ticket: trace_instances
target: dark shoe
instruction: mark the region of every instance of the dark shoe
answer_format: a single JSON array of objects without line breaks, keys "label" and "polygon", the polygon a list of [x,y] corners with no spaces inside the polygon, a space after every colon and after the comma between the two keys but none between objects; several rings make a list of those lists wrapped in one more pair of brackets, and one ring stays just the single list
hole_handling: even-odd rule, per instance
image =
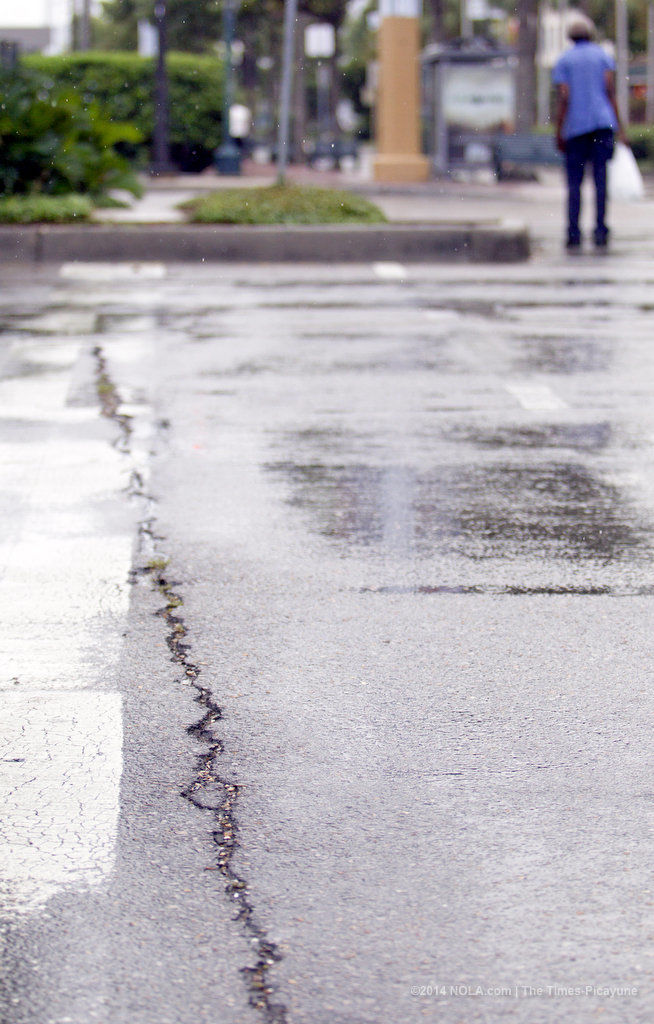
[{"label": "dark shoe", "polygon": [[581,247],[582,240],[580,235],[568,235],[566,243],[566,249],[569,251],[575,251],[580,249]]},{"label": "dark shoe", "polygon": [[604,248],[608,246],[609,233],[609,229],[596,229],[594,233],[594,242],[596,247],[600,248]]}]

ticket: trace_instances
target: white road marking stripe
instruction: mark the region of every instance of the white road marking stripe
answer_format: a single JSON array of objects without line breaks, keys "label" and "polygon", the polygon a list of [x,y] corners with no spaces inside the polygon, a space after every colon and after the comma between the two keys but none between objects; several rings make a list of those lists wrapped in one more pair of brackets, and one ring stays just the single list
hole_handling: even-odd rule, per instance
[{"label": "white road marking stripe", "polygon": [[61,277],[71,280],[98,282],[110,282],[115,280],[138,279],[145,279],[153,280],[165,278],[167,270],[164,264],[155,262],[142,262],[130,263],[126,262],[110,263],[82,263],[64,263],[61,267],[59,272]]},{"label": "white road marking stripe", "polygon": [[642,488],[645,484],[645,480],[642,473],[625,471],[623,472],[615,471],[617,472],[608,472],[600,474],[602,481],[607,485],[621,490]]},{"label": "white road marking stripe", "polygon": [[407,268],[400,263],[392,262],[377,262],[373,264],[373,271],[379,278],[389,280],[397,280],[402,279],[408,276]]},{"label": "white road marking stripe", "polygon": [[51,310],[30,318],[22,319],[12,324],[13,330],[17,333],[24,333],[28,334],[65,336],[86,335],[93,333],[96,327],[97,316],[95,310]]},{"label": "white road marking stripe", "polygon": [[27,912],[38,908],[64,884],[100,883],[113,868],[119,809],[119,790],[122,767],[122,722],[121,699],[118,694],[92,692],[60,693],[28,692],[3,695],[4,720],[0,734],[0,763],[2,767],[3,810],[0,825],[0,901],[5,912]]},{"label": "white road marking stripe", "polygon": [[[132,539],[129,535],[101,536],[77,536],[80,525],[91,528],[83,513],[77,514],[72,510],[60,520],[55,511],[50,515],[61,531],[69,528],[74,537],[29,534],[0,552],[0,603],[3,608],[3,623],[0,635],[0,690],[12,690],[14,678],[29,687],[79,689],[97,684],[99,677],[110,668],[118,655],[121,643],[121,628],[129,608],[129,569],[131,565]],[[98,626],[102,629],[102,645],[98,648]]]},{"label": "white road marking stripe", "polygon": [[24,403],[2,405],[2,387],[0,383],[0,420],[6,420],[21,419],[28,423],[33,423],[57,425],[72,425],[87,424],[97,421],[97,412],[93,409],[91,413],[87,407],[67,407],[52,412],[48,412],[42,409],[30,409],[27,414]]},{"label": "white road marking stripe", "polygon": [[567,404],[546,385],[526,384],[506,384],[506,389],[519,403],[524,409],[534,411],[554,411],[567,408]]},{"label": "white road marking stripe", "polygon": [[[4,793],[0,824],[0,903],[5,911],[28,912],[37,909],[64,886],[102,882],[113,866],[119,806],[119,789],[122,766],[121,696],[94,688],[110,677],[120,654],[130,595],[129,576],[134,538],[134,517],[120,496],[137,465],[143,476],[148,468],[152,426],[148,405],[140,400],[132,405],[134,458],[127,458],[110,444],[100,418],[94,385],[95,366],[88,347],[59,336],[45,342],[24,332],[12,345],[11,358],[36,370],[0,382],[0,456],[4,501],[0,503],[0,597],[4,623],[0,633],[0,786]],[[132,339],[132,352],[117,346],[122,372],[145,374],[139,364],[149,351]],[[71,332],[82,323],[50,312],[33,320],[33,329]],[[9,419],[26,425],[26,434],[4,427]],[[81,407],[71,408],[68,401],[83,401]],[[134,392],[146,389],[137,382]]]},{"label": "white road marking stripe", "polygon": [[462,314],[455,310],[441,309],[443,310],[424,310],[424,316],[430,321],[448,326],[449,325],[458,325],[463,318]]}]

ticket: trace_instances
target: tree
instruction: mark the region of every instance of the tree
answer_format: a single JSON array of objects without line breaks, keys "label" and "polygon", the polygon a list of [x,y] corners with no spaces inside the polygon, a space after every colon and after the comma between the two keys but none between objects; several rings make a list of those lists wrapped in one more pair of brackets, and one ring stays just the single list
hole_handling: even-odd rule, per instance
[{"label": "tree", "polygon": [[526,132],[532,129],[536,121],[536,59],[538,43],[538,0],[518,0],[517,12],[519,21],[517,78],[516,85],[516,127],[518,131]]},{"label": "tree", "polygon": [[[237,91],[254,112],[258,128],[263,136],[271,136],[274,122],[281,68],[282,33],[285,0],[239,0],[235,33],[244,46]],[[222,38],[222,0],[167,0],[167,33],[169,49],[200,52],[213,50]],[[298,146],[305,136],[306,112],[306,92],[311,83],[304,57],[302,27],[309,21],[326,21],[338,31],[346,18],[348,0],[299,0],[296,42],[296,99],[294,117]],[[104,49],[135,49],[137,45],[137,24],[140,19],[153,20],[154,0],[103,0],[103,18],[96,25],[95,37],[97,45]],[[336,102],[340,86],[335,59],[332,63],[333,74],[332,107]]]},{"label": "tree", "polygon": [[[167,20],[169,45],[171,49],[190,52],[202,52],[212,48],[221,37],[222,0],[167,0]],[[140,19],[153,21],[154,0],[104,0],[102,17],[96,24],[96,35],[103,48],[137,49],[137,24]],[[261,49],[270,50],[270,29],[280,25],[283,17],[283,0],[243,0],[239,8],[238,17],[239,33],[243,25],[250,32],[256,23],[258,43]],[[299,0],[299,12],[308,14],[314,19],[328,22],[338,28],[346,16],[347,0]]]},{"label": "tree", "polygon": [[[426,35],[430,42],[439,43],[461,36],[461,0],[427,0],[424,6],[426,18]],[[498,6],[502,4],[498,1]]]},{"label": "tree", "polygon": [[[213,48],[221,37],[221,8],[219,0],[167,0],[167,31],[169,47],[174,50],[201,53]],[[104,0],[102,17],[96,24],[96,36],[101,47],[107,49],[137,49],[137,26],[139,19],[154,22],[154,0]]]},{"label": "tree", "polygon": [[96,48],[105,50],[135,50],[137,46],[137,23],[136,4],[135,0],[105,0],[101,17],[95,19],[93,27],[93,37]]}]

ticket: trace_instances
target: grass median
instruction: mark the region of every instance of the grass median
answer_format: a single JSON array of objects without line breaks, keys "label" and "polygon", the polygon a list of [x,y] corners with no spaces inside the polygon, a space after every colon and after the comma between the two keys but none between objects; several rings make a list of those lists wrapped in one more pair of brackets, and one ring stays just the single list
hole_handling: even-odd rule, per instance
[{"label": "grass median", "polygon": [[191,223],[250,225],[337,224],[368,224],[385,223],[387,219],[379,208],[364,198],[350,192],[309,186],[281,185],[263,187],[239,187],[223,189],[179,204]]},{"label": "grass median", "polygon": [[93,202],[88,197],[79,195],[51,196],[33,194],[24,196],[16,195],[0,197],[0,224],[72,223],[89,220],[94,207]]}]

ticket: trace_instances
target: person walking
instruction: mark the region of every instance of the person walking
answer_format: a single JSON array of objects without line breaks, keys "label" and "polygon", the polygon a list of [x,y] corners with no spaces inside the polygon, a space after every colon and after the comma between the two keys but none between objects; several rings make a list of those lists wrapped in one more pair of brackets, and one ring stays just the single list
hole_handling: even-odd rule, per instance
[{"label": "person walking", "polygon": [[607,187],[607,163],[613,154],[615,132],[621,142],[625,142],[625,135],[617,105],[615,90],[615,62],[603,48],[593,41],[594,27],[587,19],[577,19],[569,26],[568,35],[573,44],[559,59],[553,69],[552,79],[557,91],[556,135],[557,147],[564,154],[568,193],[568,215],[567,248],[573,250],[581,246],[582,238],[579,223],[581,208],[581,190],[586,164],[592,164],[596,203],[596,220],[593,238],[596,246],[606,247],[610,230],[606,224]]}]

